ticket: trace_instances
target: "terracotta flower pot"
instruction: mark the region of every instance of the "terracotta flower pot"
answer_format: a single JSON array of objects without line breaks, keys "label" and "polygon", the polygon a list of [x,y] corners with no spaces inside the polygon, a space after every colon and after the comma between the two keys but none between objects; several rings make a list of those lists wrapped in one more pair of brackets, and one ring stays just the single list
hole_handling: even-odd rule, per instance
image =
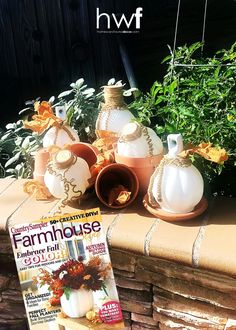
[{"label": "terracotta flower pot", "polygon": [[99,150],[94,146],[91,146],[93,145],[86,143],[80,142],[78,143],[74,143],[70,145],[70,149],[76,156],[84,159],[88,164],[89,168],[96,163],[97,159],[97,155],[99,154]]},{"label": "terracotta flower pot", "polygon": [[[129,168],[125,165],[119,164],[114,163],[107,166],[101,170],[97,177],[95,184],[95,190],[98,197],[101,202],[108,207],[112,208],[117,209],[123,208],[129,205],[134,201],[137,196],[139,189],[139,182],[137,177],[133,170]],[[109,194],[113,188],[117,187],[119,185],[123,185],[131,194],[130,198],[125,204],[117,205],[109,205]]]},{"label": "terracotta flower pot", "polygon": [[33,154],[35,160],[34,167],[33,178],[37,180],[41,183],[44,184],[44,175],[46,171],[47,165],[49,161],[50,157],[50,153],[45,149],[44,148],[39,150]]},{"label": "terracotta flower pot", "polygon": [[119,164],[123,164],[127,166],[135,172],[135,173],[138,178],[139,182],[139,192],[144,195],[147,191],[149,184],[150,179],[155,170],[156,166],[158,166],[160,162],[163,157],[163,153],[155,156],[143,158],[132,158],[119,155],[116,151],[115,154],[115,161]]},{"label": "terracotta flower pot", "polygon": [[89,310],[93,309],[93,295],[91,290],[79,289],[77,290],[71,289],[70,294],[68,300],[65,294],[62,295],[60,299],[62,309],[66,315],[72,318],[79,318],[85,316],[85,315]]}]

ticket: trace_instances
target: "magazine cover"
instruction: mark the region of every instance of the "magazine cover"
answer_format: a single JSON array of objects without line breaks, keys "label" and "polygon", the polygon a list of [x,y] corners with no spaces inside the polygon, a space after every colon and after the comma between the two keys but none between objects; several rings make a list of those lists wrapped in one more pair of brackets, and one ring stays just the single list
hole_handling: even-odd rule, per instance
[{"label": "magazine cover", "polygon": [[110,260],[107,244],[102,229],[102,219],[98,208],[48,218],[27,224],[23,224],[9,228],[10,235],[23,296],[30,330],[42,329],[59,330],[61,325],[74,329],[79,329],[79,325],[84,325],[89,329],[93,325],[101,326],[101,329],[124,329],[119,301]]}]

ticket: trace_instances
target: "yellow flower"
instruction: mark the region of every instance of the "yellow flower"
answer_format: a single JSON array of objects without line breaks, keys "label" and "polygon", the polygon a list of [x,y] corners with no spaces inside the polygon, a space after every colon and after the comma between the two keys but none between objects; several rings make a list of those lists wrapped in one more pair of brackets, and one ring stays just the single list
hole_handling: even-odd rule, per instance
[{"label": "yellow flower", "polygon": [[210,161],[223,165],[225,161],[229,160],[228,159],[228,155],[225,149],[224,148],[216,147],[212,146],[212,143],[201,143],[196,147],[186,150],[180,153],[180,156],[185,158],[194,153],[198,154],[204,158]]}]

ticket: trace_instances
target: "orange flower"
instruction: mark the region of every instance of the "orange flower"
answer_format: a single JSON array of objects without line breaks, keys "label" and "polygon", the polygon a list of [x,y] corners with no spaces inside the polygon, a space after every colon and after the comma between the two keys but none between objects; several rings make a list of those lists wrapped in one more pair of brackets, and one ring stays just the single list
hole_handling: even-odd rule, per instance
[{"label": "orange flower", "polygon": [[105,136],[102,138],[100,138],[95,141],[91,144],[98,148],[100,152],[108,151],[113,149],[113,145],[116,143],[117,143],[118,138],[117,136],[113,136],[107,133],[107,136]]},{"label": "orange flower", "polygon": [[45,111],[46,112],[49,114],[53,114],[53,111],[50,104],[48,102],[44,101],[41,102],[41,103],[37,101],[37,102],[34,103],[34,108],[36,112],[40,115],[44,115]]},{"label": "orange flower", "polygon": [[104,154],[99,154],[97,157],[97,161],[95,165],[94,165],[90,168],[91,176],[90,182],[91,184],[95,182],[97,176],[102,169],[106,166],[110,164],[114,163],[114,154],[112,150],[111,150],[104,152]]},{"label": "orange flower", "polygon": [[53,126],[61,126],[63,122],[62,119],[59,118],[55,116],[51,107],[49,103],[45,101],[40,102],[35,102],[34,107],[37,114],[33,115],[31,121],[26,121],[24,122],[24,126],[26,129],[30,129],[40,134],[42,134],[44,131]]},{"label": "orange flower", "polygon": [[37,200],[46,200],[51,197],[51,195],[46,186],[42,184],[36,180],[30,180],[26,182],[25,181],[23,188],[24,192],[30,195],[33,195],[36,199]]},{"label": "orange flower", "polygon": [[108,196],[108,204],[111,205],[117,204],[118,205],[122,205],[126,203],[130,200],[131,192],[130,192],[122,185],[118,185],[111,189]]},{"label": "orange flower", "polygon": [[228,160],[228,155],[225,149],[223,148],[218,147],[214,147],[213,148],[212,143],[201,143],[196,147],[186,150],[180,153],[180,156],[185,158],[189,156],[191,154],[196,153],[208,160],[222,165],[224,164],[224,162]]}]

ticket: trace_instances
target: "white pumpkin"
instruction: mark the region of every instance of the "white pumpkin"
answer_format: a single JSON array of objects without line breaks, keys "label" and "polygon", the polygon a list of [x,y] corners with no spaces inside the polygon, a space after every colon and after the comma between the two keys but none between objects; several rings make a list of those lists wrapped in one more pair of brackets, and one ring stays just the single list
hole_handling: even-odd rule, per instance
[{"label": "white pumpkin", "polygon": [[150,128],[145,127],[135,121],[124,126],[121,132],[120,137],[117,144],[117,153],[122,156],[133,158],[145,158],[149,156],[152,156],[160,154],[163,152],[163,146],[162,142],[155,132]]},{"label": "white pumpkin", "polygon": [[[64,198],[67,196],[67,200],[72,200],[81,196],[85,192],[89,185],[88,181],[91,177],[91,174],[87,162],[83,159],[74,155],[68,150],[60,150],[56,155],[53,161],[48,164],[44,179],[45,184],[52,195],[57,198]],[[64,191],[68,190],[67,193]]]},{"label": "white pumpkin", "polygon": [[[46,148],[52,145],[56,145],[62,148],[65,144],[69,144],[80,141],[79,137],[76,131],[68,125],[64,123],[61,127],[56,127],[54,126],[49,129],[44,136],[43,141],[43,147]],[[66,119],[66,110],[64,106],[58,106],[55,108],[56,116],[64,120]]]},{"label": "white pumpkin", "polygon": [[99,131],[105,131],[114,133],[118,135],[121,131],[125,124],[129,123],[134,117],[130,111],[129,111],[127,106],[124,102],[123,95],[123,86],[111,86],[104,86],[104,96],[105,102],[102,106],[102,109],[99,114],[96,123],[96,129],[99,133]]},{"label": "white pumpkin", "polygon": [[62,309],[64,313],[68,316],[72,318],[79,318],[85,316],[87,312],[93,309],[93,294],[91,290],[79,289],[80,290],[70,289],[69,299],[68,300],[65,294],[63,294],[60,299]]},{"label": "white pumpkin", "polygon": [[46,148],[52,145],[56,145],[60,147],[62,147],[66,144],[71,144],[75,142],[79,142],[80,140],[78,135],[74,129],[73,129],[68,125],[63,124],[63,126],[59,128],[54,126],[49,129],[44,136],[43,141],[43,147]]},{"label": "white pumpkin", "polygon": [[[168,162],[168,158],[172,159],[177,157],[177,156],[183,149],[183,145],[182,136],[179,134],[172,134],[168,136],[168,145],[169,151],[166,164],[164,163],[162,175],[158,173],[159,168],[155,171],[151,180],[151,186],[149,186],[149,191],[155,200],[161,207],[165,211],[178,214],[182,213],[184,214],[193,211],[194,207],[199,203],[202,198],[203,194],[204,185],[202,176],[196,167],[189,163],[186,167],[179,166],[177,164],[172,164]],[[161,199],[159,194],[161,191]]]}]

